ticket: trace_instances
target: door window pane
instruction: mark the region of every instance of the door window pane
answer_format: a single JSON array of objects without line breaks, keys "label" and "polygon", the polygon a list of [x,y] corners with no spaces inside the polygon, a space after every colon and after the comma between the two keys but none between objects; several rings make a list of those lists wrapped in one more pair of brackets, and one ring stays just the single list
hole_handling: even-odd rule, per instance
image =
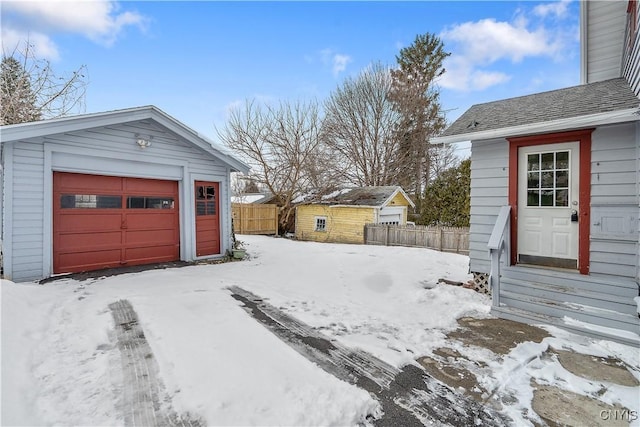
[{"label": "door window pane", "polygon": [[561,152],[557,152],[556,155],[556,169],[568,169],[569,167],[569,152],[567,151],[563,151]]},{"label": "door window pane", "polygon": [[552,152],[550,153],[542,153],[541,156],[541,170],[553,170],[554,168],[554,153]]},{"label": "door window pane", "polygon": [[555,206],[560,207],[565,207],[569,206],[568,199],[568,189],[561,189],[556,191]]},{"label": "door window pane", "polygon": [[529,154],[527,157],[527,170],[530,171],[537,171],[540,169],[539,164],[539,154]]}]

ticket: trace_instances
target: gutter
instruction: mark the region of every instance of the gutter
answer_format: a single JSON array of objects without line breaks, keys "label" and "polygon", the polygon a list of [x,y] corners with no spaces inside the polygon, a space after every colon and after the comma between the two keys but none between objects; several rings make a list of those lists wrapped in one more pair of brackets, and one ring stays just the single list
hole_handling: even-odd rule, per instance
[{"label": "gutter", "polygon": [[530,124],[507,127],[447,136],[435,137],[429,141],[433,144],[445,144],[471,141],[474,140],[482,140],[538,134],[553,132],[563,130],[568,130],[605,125],[636,121],[640,121],[640,108],[636,107],[634,108],[614,111],[560,119]]}]

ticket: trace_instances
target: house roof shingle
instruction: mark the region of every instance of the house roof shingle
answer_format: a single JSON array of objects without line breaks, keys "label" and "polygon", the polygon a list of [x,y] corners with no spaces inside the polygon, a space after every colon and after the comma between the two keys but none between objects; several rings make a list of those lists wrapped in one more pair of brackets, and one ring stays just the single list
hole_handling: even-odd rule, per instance
[{"label": "house roof shingle", "polygon": [[617,78],[604,81],[496,101],[472,106],[442,133],[442,137],[486,131],[562,119],[566,119],[594,114],[630,109],[639,107],[640,101],[624,78]]},{"label": "house roof shingle", "polygon": [[376,207],[381,206],[386,202],[398,191],[402,192],[412,205],[413,204],[399,186],[366,186],[342,190],[325,197],[318,203],[322,204],[333,205],[364,206],[369,206]]}]

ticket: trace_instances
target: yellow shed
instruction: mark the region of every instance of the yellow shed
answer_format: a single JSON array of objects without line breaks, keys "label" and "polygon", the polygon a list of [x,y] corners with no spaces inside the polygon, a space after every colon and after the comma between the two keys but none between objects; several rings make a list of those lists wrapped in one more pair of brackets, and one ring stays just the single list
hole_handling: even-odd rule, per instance
[{"label": "yellow shed", "polygon": [[296,211],[295,236],[300,240],[309,240],[321,242],[352,243],[364,244],[364,226],[368,223],[399,224],[406,225],[408,206],[415,206],[400,186],[371,186],[353,188],[341,190],[324,197],[319,201],[297,206]]}]

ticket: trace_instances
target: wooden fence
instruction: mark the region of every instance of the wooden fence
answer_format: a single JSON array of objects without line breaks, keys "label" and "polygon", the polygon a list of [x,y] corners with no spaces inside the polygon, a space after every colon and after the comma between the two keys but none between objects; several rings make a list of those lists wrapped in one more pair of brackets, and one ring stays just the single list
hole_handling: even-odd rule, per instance
[{"label": "wooden fence", "polygon": [[234,228],[234,232],[238,234],[252,234],[275,235],[278,231],[278,207],[274,204],[252,204],[232,203],[232,211]]},{"label": "wooden fence", "polygon": [[381,224],[367,224],[364,231],[365,243],[375,245],[420,247],[427,248],[447,252],[452,252],[464,254],[469,254],[469,228],[442,227],[389,225]]}]

